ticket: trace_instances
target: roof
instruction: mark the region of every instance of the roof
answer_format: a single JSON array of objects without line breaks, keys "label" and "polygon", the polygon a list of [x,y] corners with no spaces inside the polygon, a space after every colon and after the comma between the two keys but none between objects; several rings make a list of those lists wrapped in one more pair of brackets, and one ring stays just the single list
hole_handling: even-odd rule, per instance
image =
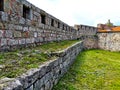
[{"label": "roof", "polygon": [[120,31],[120,26],[118,26],[113,28],[112,27],[112,31]]},{"label": "roof", "polygon": [[110,29],[100,30],[99,28],[98,32],[120,32],[120,26],[115,26],[117,27],[114,27]]}]

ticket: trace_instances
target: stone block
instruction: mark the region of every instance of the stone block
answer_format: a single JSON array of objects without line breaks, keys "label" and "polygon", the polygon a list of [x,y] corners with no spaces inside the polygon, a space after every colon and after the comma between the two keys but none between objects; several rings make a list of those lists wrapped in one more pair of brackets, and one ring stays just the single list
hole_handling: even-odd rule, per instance
[{"label": "stone block", "polygon": [[26,6],[31,8],[31,4],[27,1],[26,0],[22,0],[22,4],[26,5]]},{"label": "stone block", "polygon": [[23,37],[23,39],[19,39],[19,45],[23,45],[27,42],[26,41]]},{"label": "stone block", "polygon": [[42,35],[42,33],[40,32],[38,32],[38,37],[41,37]]},{"label": "stone block", "polygon": [[0,11],[0,20],[3,21],[8,21],[8,14],[5,12]]},{"label": "stone block", "polygon": [[5,33],[5,37],[8,38],[12,38],[13,36],[13,31],[11,30],[6,30]]},{"label": "stone block", "polygon": [[2,22],[0,22],[0,29],[3,30],[5,29],[5,24]]},{"label": "stone block", "polygon": [[[40,88],[38,89],[40,90],[40,89],[45,83],[44,84],[45,78],[46,77],[43,77],[37,81],[34,85],[35,88]],[[37,89],[35,89],[35,90],[36,90]]]},{"label": "stone block", "polygon": [[34,31],[29,31],[29,37],[34,37]]},{"label": "stone block", "polygon": [[5,31],[4,30],[0,30],[0,38],[3,38],[4,37],[4,33]]},{"label": "stone block", "polygon": [[47,68],[45,64],[44,64],[40,66],[39,69],[39,78],[43,77],[46,73],[46,70]]},{"label": "stone block", "polygon": [[31,38],[31,43],[34,43],[35,42],[35,38]]},{"label": "stone block", "polygon": [[38,33],[36,32],[34,32],[34,36],[35,38],[38,37]]},{"label": "stone block", "polygon": [[30,87],[25,90],[34,90],[34,88],[32,84]]},{"label": "stone block", "polygon": [[55,74],[59,73],[60,68],[61,67],[57,66],[53,69],[53,73]]},{"label": "stone block", "polygon": [[38,17],[41,15],[38,13],[39,12],[34,11],[33,14]]},{"label": "stone block", "polygon": [[20,25],[14,25],[14,29],[18,31],[22,31],[23,29],[24,28]]},{"label": "stone block", "polygon": [[15,28],[14,24],[8,24],[9,31],[10,30],[14,30]]},{"label": "stone block", "polygon": [[33,31],[33,32],[37,30],[35,29],[37,28],[29,27],[29,31]]},{"label": "stone block", "polygon": [[45,90],[45,86],[43,86],[39,89],[41,90]]},{"label": "stone block", "polygon": [[30,26],[31,25],[31,21],[32,20],[26,19],[25,23],[26,21],[26,25]]},{"label": "stone block", "polygon": [[40,39],[39,38],[35,38],[35,43],[39,43],[40,41]]},{"label": "stone block", "polygon": [[44,80],[45,85],[51,78],[51,76],[50,71],[49,73],[45,73],[47,74],[43,77],[45,77],[45,82]]},{"label": "stone block", "polygon": [[57,77],[54,82],[54,86],[55,85],[57,84],[59,79]]},{"label": "stone block", "polygon": [[[3,78],[5,79],[0,80],[1,81],[0,84],[0,90],[2,88],[2,90],[24,90],[22,87],[22,85],[19,80],[12,79],[8,78]],[[3,87],[1,87],[2,85]],[[2,83],[1,84],[1,82],[2,82]]]},{"label": "stone block", "polygon": [[24,25],[25,24],[25,20],[22,16],[19,20],[19,24],[23,24]]},{"label": "stone block", "polygon": [[19,77],[19,81],[25,86],[22,87],[26,88],[30,87],[30,86],[34,84],[32,83],[35,83],[39,76],[39,69],[31,69],[24,74]]},{"label": "stone block", "polygon": [[41,79],[39,80],[37,80],[34,84],[34,90],[40,90],[40,88],[44,85],[43,81],[45,80]]},{"label": "stone block", "polygon": [[41,11],[37,6],[36,9],[35,9],[37,13],[41,13],[39,12]]},{"label": "stone block", "polygon": [[49,81],[45,84],[45,90],[50,90],[50,86],[51,88],[50,84],[51,85]]},{"label": "stone block", "polygon": [[1,39],[0,40],[0,46],[6,46],[7,44],[7,39],[3,38]]},{"label": "stone block", "polygon": [[18,40],[16,39],[17,40],[13,39],[9,39],[7,42],[9,43],[7,44],[11,46],[14,45],[18,45]]},{"label": "stone block", "polygon": [[58,64],[59,64],[63,63],[63,59],[64,58],[60,57],[58,59]]},{"label": "stone block", "polygon": [[22,35],[20,31],[14,31],[13,36],[16,38],[22,37]]},{"label": "stone block", "polygon": [[40,42],[43,42],[44,40],[44,38],[43,37],[39,37]]},{"label": "stone block", "polygon": [[27,27],[23,27],[23,31],[28,31],[30,29]]},{"label": "stone block", "polygon": [[26,40],[26,44],[34,43],[34,38],[27,38]]},{"label": "stone block", "polygon": [[27,38],[30,37],[30,32],[28,31],[24,31],[21,33],[23,38]]}]

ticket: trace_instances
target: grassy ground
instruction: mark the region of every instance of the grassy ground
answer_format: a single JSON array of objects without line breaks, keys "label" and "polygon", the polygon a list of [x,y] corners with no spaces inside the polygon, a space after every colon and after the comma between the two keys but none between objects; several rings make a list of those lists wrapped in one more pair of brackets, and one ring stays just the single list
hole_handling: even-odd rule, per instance
[{"label": "grassy ground", "polygon": [[60,79],[60,80],[56,86],[54,86],[53,90],[120,90],[120,52],[112,52],[101,50],[88,50],[83,52],[77,57],[77,58],[75,62],[72,66],[67,74],[64,75],[62,79]]},{"label": "grassy ground", "polygon": [[29,69],[32,68],[36,68],[41,64],[46,61],[56,58],[56,57],[50,55],[51,53],[52,52],[60,50],[62,50],[75,43],[79,41],[77,40],[72,40],[74,41],[69,41],[53,42],[45,44],[42,45],[34,48],[31,48],[22,50],[18,50],[14,52],[0,53],[0,78],[8,77],[9,78],[13,78],[25,72]]}]

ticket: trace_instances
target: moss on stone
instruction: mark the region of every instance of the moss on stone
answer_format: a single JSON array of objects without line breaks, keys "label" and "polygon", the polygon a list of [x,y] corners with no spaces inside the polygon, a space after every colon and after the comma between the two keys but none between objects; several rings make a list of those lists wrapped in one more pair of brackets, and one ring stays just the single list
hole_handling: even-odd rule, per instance
[{"label": "moss on stone", "polygon": [[74,41],[69,41],[53,42],[45,44],[42,45],[34,48],[28,48],[23,50],[19,50],[12,52],[0,53],[0,65],[4,65],[4,67],[2,68],[0,68],[0,78],[8,77],[9,78],[13,78],[18,76],[30,69],[32,68],[36,68],[41,64],[49,60],[56,58],[56,56],[51,55],[51,53],[57,51],[62,50],[68,47],[77,42],[79,41],[77,40],[72,40]]}]

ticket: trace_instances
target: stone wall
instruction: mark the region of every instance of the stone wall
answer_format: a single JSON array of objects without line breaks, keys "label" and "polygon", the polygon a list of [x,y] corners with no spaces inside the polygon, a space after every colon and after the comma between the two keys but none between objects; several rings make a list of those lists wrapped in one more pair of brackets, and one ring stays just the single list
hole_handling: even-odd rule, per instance
[{"label": "stone wall", "polygon": [[85,51],[87,49],[97,49],[98,47],[98,36],[96,35],[89,35],[87,36],[83,36],[80,38],[83,42],[84,47]]},{"label": "stone wall", "polygon": [[53,53],[54,55],[58,56],[58,58],[54,60],[49,61],[45,63],[38,68],[29,70],[28,72],[19,77],[15,79],[3,78],[5,79],[0,80],[0,88],[1,86],[0,90],[51,90],[54,84],[55,85],[57,83],[60,78],[60,77],[64,75],[64,73],[66,73],[69,68],[74,61],[77,55],[82,51],[83,47],[83,42],[79,42],[62,51],[57,52]]},{"label": "stone wall", "polygon": [[66,40],[75,39],[79,37],[79,33],[70,26],[58,19],[44,11],[38,8],[27,1],[25,0],[0,0],[0,5],[1,3],[0,10],[0,51],[9,50],[13,50],[17,48],[20,48],[25,47],[38,45],[44,42],[54,41],[61,40]]},{"label": "stone wall", "polygon": [[106,32],[102,33],[98,33],[98,44],[100,49],[108,50],[113,51],[120,51],[120,32]]},{"label": "stone wall", "polygon": [[96,35],[97,31],[98,31],[97,27],[90,26],[86,25],[74,25],[74,28],[78,31],[81,36],[91,36],[89,35],[93,36],[91,35]]}]

